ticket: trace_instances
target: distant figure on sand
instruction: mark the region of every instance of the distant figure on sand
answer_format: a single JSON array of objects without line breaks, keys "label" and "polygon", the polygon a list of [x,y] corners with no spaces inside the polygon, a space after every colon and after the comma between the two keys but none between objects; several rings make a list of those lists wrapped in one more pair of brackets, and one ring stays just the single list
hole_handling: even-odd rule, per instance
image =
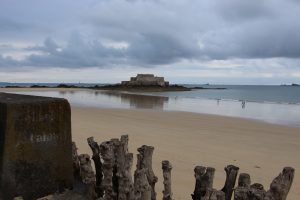
[{"label": "distant figure on sand", "polygon": [[245,109],[246,105],[246,101],[244,100],[242,100],[242,109]]}]

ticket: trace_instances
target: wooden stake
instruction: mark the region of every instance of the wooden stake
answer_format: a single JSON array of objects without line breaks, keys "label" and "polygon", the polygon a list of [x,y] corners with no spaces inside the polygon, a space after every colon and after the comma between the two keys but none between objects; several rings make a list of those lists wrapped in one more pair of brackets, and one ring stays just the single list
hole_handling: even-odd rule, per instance
[{"label": "wooden stake", "polygon": [[103,175],[102,164],[100,156],[100,150],[99,146],[97,142],[95,142],[93,137],[89,137],[87,140],[88,143],[93,153],[92,160],[93,158],[96,174],[96,186],[95,190],[99,197],[103,197],[104,192],[102,186]]},{"label": "wooden stake", "polygon": [[155,185],[158,180],[158,179],[155,175],[152,168],[152,157],[154,149],[154,147],[145,145],[143,145],[143,146],[137,149],[139,153],[138,156],[137,165],[137,169],[146,169],[146,173],[149,184],[151,187],[151,200],[156,200],[156,198]]},{"label": "wooden stake", "polygon": [[233,165],[229,165],[224,168],[224,169],[226,173],[226,179],[225,184],[222,190],[225,194],[225,200],[231,200],[232,195],[236,180],[239,169],[239,168]]},{"label": "wooden stake", "polygon": [[163,196],[163,200],[172,200],[172,196],[171,181],[171,174],[172,166],[170,162],[166,160],[164,161],[162,161],[163,179],[164,178],[163,184],[164,184]]},{"label": "wooden stake", "polygon": [[192,195],[192,199],[195,200],[202,200],[206,193],[208,188],[212,189],[214,176],[215,170],[214,168],[210,167],[196,166],[194,170],[195,174],[196,181],[194,193]]}]

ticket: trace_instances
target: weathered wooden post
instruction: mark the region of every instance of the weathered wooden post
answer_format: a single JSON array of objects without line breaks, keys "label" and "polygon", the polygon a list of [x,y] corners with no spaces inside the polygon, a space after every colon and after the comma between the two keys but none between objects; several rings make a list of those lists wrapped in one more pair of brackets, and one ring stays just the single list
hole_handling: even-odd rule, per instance
[{"label": "weathered wooden post", "polygon": [[207,190],[205,196],[200,199],[207,200],[225,200],[225,193],[222,191],[211,188],[207,188]]},{"label": "weathered wooden post", "polygon": [[13,199],[16,196],[22,196],[25,200],[38,198],[62,189],[72,187],[73,183],[72,158],[71,121],[71,110],[68,101],[64,99],[12,94],[0,93],[0,191],[0,198],[7,200]]},{"label": "weathered wooden post", "polygon": [[131,174],[131,170],[133,159],[133,155],[132,153],[128,153],[128,136],[126,135],[122,135],[120,141],[116,142],[115,143],[115,148],[116,155],[115,153],[116,158],[115,159],[117,166],[117,171],[116,175],[118,179],[118,200],[133,200],[134,198],[134,190],[132,178]]},{"label": "weathered wooden post", "polygon": [[206,193],[208,188],[211,188],[212,190],[214,176],[215,170],[214,168],[210,167],[196,166],[195,169],[194,169],[196,182],[194,192],[192,195],[192,199],[195,200],[202,200]]},{"label": "weathered wooden post", "polygon": [[235,189],[234,196],[234,200],[251,200],[255,199],[256,200],[263,200],[265,195],[266,190],[265,192],[263,185],[259,184],[260,183],[255,183],[251,185],[251,182],[250,175],[246,173],[241,173],[239,176],[238,182],[238,186]]},{"label": "weathered wooden post", "polygon": [[164,184],[163,196],[163,200],[172,200],[172,195],[171,180],[171,173],[172,167],[171,163],[167,160],[163,160],[165,161],[162,161],[163,178],[164,178],[163,184]]},{"label": "weathered wooden post", "polygon": [[265,200],[286,200],[287,196],[288,193],[291,187],[293,180],[295,171],[294,168],[290,167],[285,167],[281,173],[273,180],[270,186],[270,189],[267,191],[266,196],[264,199]]},{"label": "weathered wooden post", "polygon": [[256,183],[250,185],[250,176],[247,174],[240,174],[238,187],[235,189],[234,200],[254,200],[252,199],[259,200],[286,200],[287,195],[289,191],[293,181],[294,175],[295,170],[293,168],[289,167],[285,167],[281,173],[273,180],[270,186],[270,189],[266,192],[264,189],[263,185]]},{"label": "weathered wooden post", "polygon": [[239,176],[238,182],[238,186],[235,188],[234,195],[234,200],[248,200],[248,193],[250,186],[251,182],[250,175],[246,173],[241,173]]},{"label": "weathered wooden post", "polygon": [[225,184],[222,190],[225,194],[225,200],[231,200],[232,195],[233,191],[236,181],[237,176],[238,174],[239,168],[233,165],[229,165],[224,168],[224,169],[226,173],[226,179]]},{"label": "weathered wooden post", "polygon": [[90,156],[87,154],[82,154],[78,156],[78,157],[80,165],[80,174],[82,182],[85,186],[83,193],[84,195],[90,199],[96,199],[97,197],[97,195],[95,191],[96,179],[95,175],[92,168],[91,163]]},{"label": "weathered wooden post", "polygon": [[114,138],[110,140],[110,142],[112,147],[113,153],[113,170],[112,183],[113,193],[114,199],[118,199],[119,189],[119,179],[117,173],[117,155],[117,150],[120,144],[120,142],[118,138]]},{"label": "weathered wooden post", "polygon": [[147,169],[137,169],[134,174],[134,186],[135,196],[135,200],[151,200],[151,187],[148,181],[147,176]]},{"label": "weathered wooden post", "polygon": [[264,186],[262,184],[258,183],[253,183],[255,184],[250,185],[250,190],[248,192],[248,196],[249,200],[255,199],[256,200],[263,200],[265,196],[266,191],[264,190]]},{"label": "weathered wooden post", "polygon": [[102,186],[101,188],[103,176],[102,164],[100,156],[100,150],[99,146],[97,142],[95,142],[93,137],[91,137],[87,139],[87,141],[89,145],[92,150],[93,154],[92,158],[94,162],[96,174],[96,193],[97,193],[99,197],[103,197],[103,193],[104,193]]},{"label": "weathered wooden post", "polygon": [[75,142],[72,142],[72,152],[73,168],[73,175],[75,183],[77,181],[81,181],[80,172],[80,164],[78,156],[77,147]]},{"label": "weathered wooden post", "polygon": [[152,168],[152,159],[154,148],[155,147],[144,145],[143,146],[137,149],[139,153],[137,159],[137,169],[146,169],[146,173],[149,184],[151,187],[151,200],[156,200],[156,198],[155,185],[158,180],[158,179],[155,175]]},{"label": "weathered wooden post", "polygon": [[116,194],[114,194],[113,189],[113,179],[112,181],[113,176],[114,158],[114,151],[113,146],[111,141],[107,141],[100,144],[100,151],[101,157],[103,160],[103,176],[104,176],[102,184],[103,185],[104,193],[104,199],[107,200],[112,200],[115,198]]},{"label": "weathered wooden post", "polygon": [[249,174],[245,173],[241,173],[239,176],[238,183],[238,187],[250,187],[251,183],[251,179]]}]

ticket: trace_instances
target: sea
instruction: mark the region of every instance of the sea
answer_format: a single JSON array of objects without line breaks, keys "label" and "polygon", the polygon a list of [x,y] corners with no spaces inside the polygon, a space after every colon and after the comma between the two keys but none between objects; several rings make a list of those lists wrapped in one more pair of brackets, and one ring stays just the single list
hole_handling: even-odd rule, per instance
[{"label": "sea", "polygon": [[[203,87],[207,89],[193,89],[192,91],[170,92],[156,92],[137,94],[131,93],[87,90],[83,91],[13,91],[14,93],[44,96],[59,97],[68,99],[71,105],[76,106],[106,108],[141,109],[169,111],[179,111],[210,114],[225,116],[246,118],[271,123],[297,127],[300,127],[300,86],[272,85],[190,85],[186,84],[185,87]],[[35,83],[0,83],[0,87],[8,86],[16,86],[27,87]],[[83,86],[106,85],[103,83],[99,84],[91,83],[72,84],[72,85]],[[58,83],[39,83],[39,85],[52,86],[58,85]]]}]

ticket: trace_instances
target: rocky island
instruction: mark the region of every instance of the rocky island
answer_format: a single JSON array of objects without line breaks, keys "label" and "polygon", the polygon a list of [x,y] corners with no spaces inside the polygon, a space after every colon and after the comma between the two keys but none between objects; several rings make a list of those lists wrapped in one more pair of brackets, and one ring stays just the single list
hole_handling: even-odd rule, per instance
[{"label": "rocky island", "polygon": [[[56,85],[45,85],[35,84],[27,86],[17,85],[16,84],[4,86],[4,88],[28,88],[26,87],[35,88],[66,88],[87,89],[100,90],[119,91],[142,92],[157,92],[180,91],[190,91],[194,89],[205,89],[222,90],[227,88],[219,87],[201,87],[203,86],[189,87],[185,86],[176,84],[169,84],[169,81],[165,81],[165,77],[158,77],[151,74],[138,74],[134,77],[131,77],[129,81],[121,81],[121,83],[104,85],[84,85],[67,83],[63,83]],[[205,86],[209,86],[209,84],[205,84]]]},{"label": "rocky island", "polygon": [[110,90],[114,90],[135,91],[145,91],[149,92],[178,91],[189,91],[193,88],[190,88],[179,85],[173,84],[175,85],[170,85],[168,81],[165,81],[164,77],[159,77],[155,76],[152,74],[137,74],[137,76],[135,77],[131,77],[129,81],[122,81],[121,83],[112,85],[107,85],[98,87],[99,89]]}]

